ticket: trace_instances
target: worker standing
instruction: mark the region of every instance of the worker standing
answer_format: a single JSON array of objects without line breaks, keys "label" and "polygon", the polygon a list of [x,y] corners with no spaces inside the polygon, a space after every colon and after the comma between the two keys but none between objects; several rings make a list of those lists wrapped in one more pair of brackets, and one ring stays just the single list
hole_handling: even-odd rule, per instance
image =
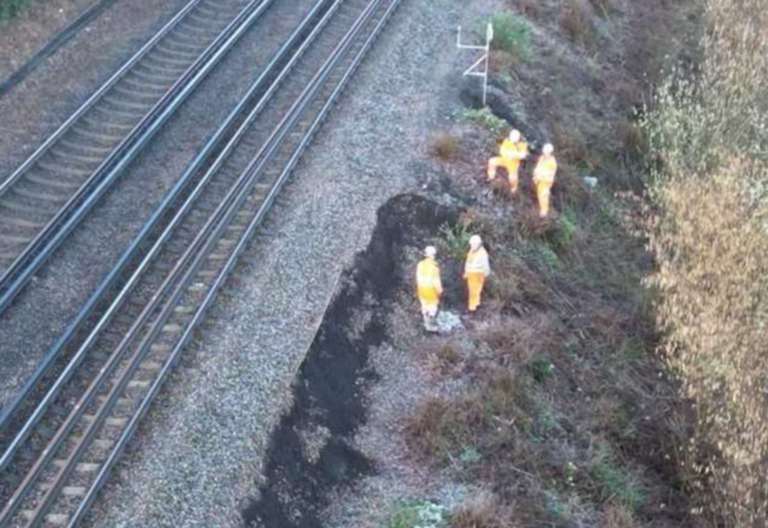
[{"label": "worker standing", "polygon": [[483,246],[481,237],[477,235],[473,235],[469,241],[470,249],[467,255],[465,264],[464,277],[467,283],[468,291],[468,311],[473,314],[481,303],[481,296],[485,280],[490,274],[490,269],[488,253]]},{"label": "worker standing", "polygon": [[418,263],[417,268],[417,294],[420,301],[425,330],[432,332],[437,332],[438,328],[435,321],[438,311],[440,298],[443,291],[438,263],[436,261],[436,248],[432,246],[427,246],[424,251],[425,258]]},{"label": "worker standing", "polygon": [[541,218],[546,218],[549,212],[551,189],[554,183],[558,165],[553,153],[554,149],[553,145],[548,143],[542,148],[542,154],[539,159],[534,170],[533,181],[535,185]]},{"label": "worker standing", "polygon": [[504,140],[500,147],[500,156],[491,158],[488,163],[487,175],[491,182],[496,176],[497,168],[500,166],[506,168],[511,193],[515,195],[518,189],[519,174],[519,168],[522,161],[528,157],[528,145],[522,138],[518,130],[513,129],[510,133],[508,138]]}]

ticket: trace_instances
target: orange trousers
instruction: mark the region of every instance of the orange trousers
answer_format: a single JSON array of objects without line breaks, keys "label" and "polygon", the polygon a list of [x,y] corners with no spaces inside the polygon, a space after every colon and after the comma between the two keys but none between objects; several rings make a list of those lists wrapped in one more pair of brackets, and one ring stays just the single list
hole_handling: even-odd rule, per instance
[{"label": "orange trousers", "polygon": [[469,272],[466,278],[468,289],[468,310],[474,312],[481,303],[481,296],[485,280],[485,275],[481,272]]},{"label": "orange trousers", "polygon": [[554,183],[546,181],[536,182],[536,189],[540,212],[540,217],[543,218],[547,217],[550,209],[550,201],[551,189]]},{"label": "orange trousers", "polygon": [[502,167],[506,169],[511,193],[516,193],[518,189],[519,172],[520,162],[517,160],[512,160],[501,157],[494,157],[489,160],[488,174],[490,179],[494,178],[498,167]]}]

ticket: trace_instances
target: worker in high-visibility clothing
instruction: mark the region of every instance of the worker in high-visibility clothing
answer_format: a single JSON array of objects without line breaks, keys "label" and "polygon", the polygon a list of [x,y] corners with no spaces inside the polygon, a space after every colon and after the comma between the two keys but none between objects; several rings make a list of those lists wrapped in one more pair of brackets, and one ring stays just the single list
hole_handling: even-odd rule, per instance
[{"label": "worker in high-visibility clothing", "polygon": [[490,158],[487,170],[488,179],[491,181],[496,177],[497,169],[500,166],[506,169],[511,193],[515,195],[518,189],[519,174],[519,168],[522,161],[528,157],[528,146],[518,130],[513,129],[510,133],[508,138],[504,140],[500,147],[500,156]]},{"label": "worker in high-visibility clothing", "polygon": [[425,328],[427,331],[434,332],[438,331],[438,327],[435,322],[439,306],[440,298],[443,292],[439,266],[436,260],[436,248],[432,246],[427,246],[424,252],[425,258],[418,263],[416,276],[417,284],[417,294],[421,305],[421,309]]},{"label": "worker in high-visibility clothing", "polygon": [[533,181],[535,185],[541,218],[545,218],[549,215],[550,203],[551,189],[554,184],[558,166],[555,158],[553,154],[554,149],[553,145],[548,143],[543,146],[542,153],[536,165],[533,175]]},{"label": "worker in high-visibility clothing", "polygon": [[468,311],[473,314],[481,303],[481,297],[484,284],[486,279],[491,273],[488,254],[483,245],[481,237],[477,235],[473,235],[469,241],[470,249],[466,258],[464,274],[463,276],[467,283],[468,291]]}]

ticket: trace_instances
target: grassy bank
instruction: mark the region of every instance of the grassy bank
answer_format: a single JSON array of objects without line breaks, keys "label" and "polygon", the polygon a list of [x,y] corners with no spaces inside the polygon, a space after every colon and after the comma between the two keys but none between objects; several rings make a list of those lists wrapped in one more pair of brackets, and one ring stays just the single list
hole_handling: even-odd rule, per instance
[{"label": "grassy bank", "polygon": [[[653,291],[643,285],[655,269],[643,229],[647,211],[641,198],[647,144],[635,117],[658,74],[664,55],[676,55],[686,49],[681,39],[695,21],[695,3],[588,1],[513,2],[492,18],[498,39],[492,60],[493,84],[498,89],[490,109],[458,111],[459,124],[436,135],[430,152],[436,164],[444,169],[454,194],[471,203],[459,222],[440,231],[440,258],[461,260],[469,233],[481,233],[490,250],[494,272],[483,311],[465,333],[429,339],[414,346],[413,354],[426,354],[426,366],[434,375],[437,395],[420,403],[406,421],[405,434],[412,453],[436,473],[475,490],[462,506],[448,512],[431,502],[414,502],[394,511],[390,527],[441,526],[482,528],[544,526],[595,526],[615,528],[699,526],[699,518],[692,515],[682,467],[690,431],[690,409],[680,397],[678,383],[656,351],[659,345]],[[503,181],[494,182],[491,195],[479,169],[513,122],[535,143],[554,142],[560,166],[555,194],[556,217],[540,222],[530,186],[530,166],[523,171],[521,197],[511,198]],[[598,178],[596,190],[584,185],[585,175]]]}]

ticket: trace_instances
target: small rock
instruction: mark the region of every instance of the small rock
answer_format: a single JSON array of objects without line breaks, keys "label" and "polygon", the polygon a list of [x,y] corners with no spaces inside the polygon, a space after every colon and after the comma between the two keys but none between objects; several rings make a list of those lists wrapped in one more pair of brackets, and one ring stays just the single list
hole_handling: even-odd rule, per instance
[{"label": "small rock", "polygon": [[464,327],[459,316],[455,313],[448,311],[440,311],[435,320],[439,333],[449,333],[455,329]]},{"label": "small rock", "polygon": [[596,187],[598,182],[598,178],[594,177],[584,177],[583,180],[586,186],[590,188],[594,188]]}]

